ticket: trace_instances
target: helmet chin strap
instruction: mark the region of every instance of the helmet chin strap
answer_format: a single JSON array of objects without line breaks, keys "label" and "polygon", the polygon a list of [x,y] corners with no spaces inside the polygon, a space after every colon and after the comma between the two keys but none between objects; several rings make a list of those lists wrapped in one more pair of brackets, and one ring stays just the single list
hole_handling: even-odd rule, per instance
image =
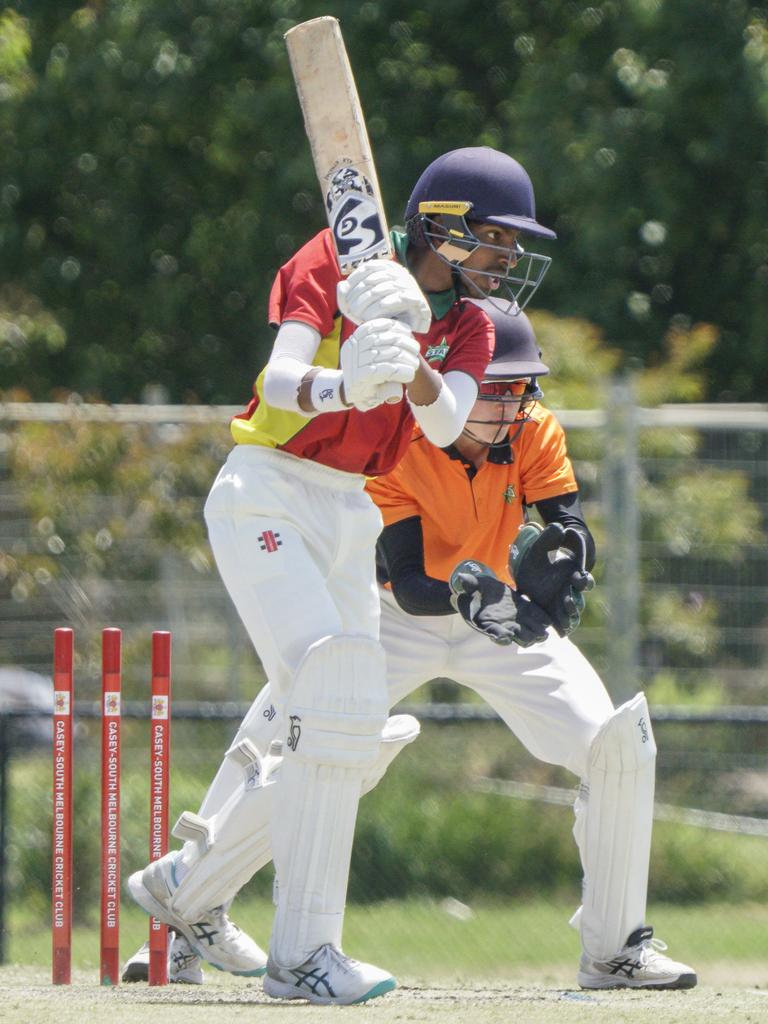
[{"label": "helmet chin strap", "polygon": [[[519,420],[515,419],[512,423],[507,424],[507,429],[504,433],[501,438],[498,438],[498,431],[505,425],[503,420],[498,422],[497,427],[497,439],[491,441],[487,441],[477,436],[465,425],[462,434],[474,442],[489,449],[502,446],[508,443],[511,445],[517,438],[522,430],[527,418],[525,416]],[[513,427],[516,427],[514,434],[510,433]]]},{"label": "helmet chin strap", "polygon": [[465,296],[465,291],[462,290],[463,276],[458,268],[455,264],[451,264],[451,279],[454,296],[454,301],[458,303],[461,298]]},{"label": "helmet chin strap", "polygon": [[[488,449],[492,449],[492,447],[501,447],[502,444],[513,443],[517,438],[525,423],[525,418],[519,421],[515,420],[511,423],[505,424],[503,420],[499,422],[499,429],[506,425],[507,429],[501,437],[498,436],[499,432],[497,429],[497,439],[492,441],[487,441],[483,438],[478,436],[468,429],[466,425],[462,431],[463,436],[467,437],[476,444],[480,444]],[[515,432],[510,433],[513,427],[516,427]]]}]

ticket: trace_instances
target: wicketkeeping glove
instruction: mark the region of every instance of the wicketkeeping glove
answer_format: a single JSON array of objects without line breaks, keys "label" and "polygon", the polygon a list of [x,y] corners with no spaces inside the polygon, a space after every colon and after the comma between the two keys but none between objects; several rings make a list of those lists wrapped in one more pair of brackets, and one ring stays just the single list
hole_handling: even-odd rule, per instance
[{"label": "wicketkeeping glove", "polygon": [[339,282],[337,289],[337,299],[341,313],[358,325],[376,318],[392,318],[404,323],[417,333],[427,332],[431,324],[432,316],[429,304],[412,274],[403,266],[391,260],[378,259],[364,263],[353,271],[346,280]]},{"label": "wicketkeeping glove", "polygon": [[499,579],[490,568],[474,560],[464,560],[456,566],[451,575],[449,582],[452,593],[451,602],[470,627],[484,634],[500,646],[515,643],[522,647],[528,647],[545,639],[551,621],[543,610]]},{"label": "wicketkeeping glove", "polygon": [[550,523],[544,528],[535,523],[528,523],[521,528],[509,554],[509,567],[517,589],[547,612],[560,636],[566,636],[578,626],[585,604],[584,593],[594,588],[594,579],[586,569],[586,546],[583,534],[572,528],[564,528],[560,523]]}]

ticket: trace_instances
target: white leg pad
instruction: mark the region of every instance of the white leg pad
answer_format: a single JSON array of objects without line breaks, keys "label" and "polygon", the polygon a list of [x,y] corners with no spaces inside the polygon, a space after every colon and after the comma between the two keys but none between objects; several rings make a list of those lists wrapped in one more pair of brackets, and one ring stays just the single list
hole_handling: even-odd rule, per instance
[{"label": "white leg pad", "polygon": [[597,733],[590,747],[588,776],[576,801],[574,835],[579,846],[584,873],[582,906],[570,923],[580,928],[582,945],[588,956],[600,961],[610,959],[624,946],[630,934],[645,923],[645,916],[653,814],[656,748],[645,696],[641,693],[613,712]]},{"label": "white leg pad", "polygon": [[242,772],[236,759],[229,755],[243,739],[248,739],[258,751],[266,752],[277,733],[278,715],[272,700],[271,688],[268,684],[262,688],[242,722],[233,743],[233,747],[227,752],[202,802],[198,812],[201,817],[209,819],[218,813],[242,783]]},{"label": "white leg pad", "polygon": [[285,743],[273,814],[273,853],[280,886],[269,954],[278,965],[288,968],[304,963],[315,950],[327,943],[340,946],[354,828],[363,780],[375,773],[388,706],[383,647],[368,637],[342,635],[323,638],[309,648],[298,669],[286,701]]},{"label": "white leg pad", "polygon": [[371,791],[377,785],[384,775],[392,762],[405,746],[414,741],[420,733],[420,724],[412,715],[395,715],[388,718],[381,735],[381,743],[377,760],[372,767],[363,777],[361,788],[361,796]]},{"label": "white leg pad", "polygon": [[272,796],[281,758],[272,754],[262,757],[250,741],[245,738],[227,751],[227,758],[240,766],[245,779],[218,813],[207,819],[188,812],[183,813],[173,830],[173,835],[186,841],[180,856],[184,872],[172,900],[173,911],[184,919],[192,921],[213,908],[229,902],[252,875],[271,859],[271,836],[270,827]]},{"label": "white leg pad", "polygon": [[[282,762],[280,742],[272,741],[268,758],[262,758],[247,736],[227,750],[227,758],[239,765],[245,779],[219,813],[207,819],[191,812],[183,812],[172,831],[173,836],[186,842],[182,855],[186,871],[173,897],[173,909],[186,920],[194,920],[213,908],[231,901],[242,886],[272,858],[271,839],[272,802],[275,782]],[[361,795],[368,792],[376,786],[398,753],[418,736],[420,729],[418,721],[410,715],[396,715],[388,719],[382,732],[378,759],[362,780]]]}]

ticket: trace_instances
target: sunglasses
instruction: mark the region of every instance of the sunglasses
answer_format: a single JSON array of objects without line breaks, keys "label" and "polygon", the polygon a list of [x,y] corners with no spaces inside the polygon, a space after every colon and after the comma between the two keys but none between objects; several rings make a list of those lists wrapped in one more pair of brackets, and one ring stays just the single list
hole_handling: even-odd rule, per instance
[{"label": "sunglasses", "polygon": [[513,380],[485,380],[481,382],[479,389],[480,397],[499,398],[503,398],[509,396],[513,398],[522,398],[525,394],[530,385],[530,378],[524,378]]}]

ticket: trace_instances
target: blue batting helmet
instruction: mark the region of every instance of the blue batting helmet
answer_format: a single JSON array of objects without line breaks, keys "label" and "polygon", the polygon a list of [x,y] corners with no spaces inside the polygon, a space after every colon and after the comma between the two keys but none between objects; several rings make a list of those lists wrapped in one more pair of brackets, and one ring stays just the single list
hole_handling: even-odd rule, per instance
[{"label": "blue batting helmet", "polygon": [[472,205],[465,215],[467,220],[487,222],[519,230],[533,236],[552,239],[556,238],[555,232],[537,222],[533,187],[529,176],[521,164],[509,155],[488,147],[468,147],[451,151],[440,156],[427,167],[418,180],[409,199],[405,213],[406,222],[424,211],[420,209],[422,203],[455,202]]}]

